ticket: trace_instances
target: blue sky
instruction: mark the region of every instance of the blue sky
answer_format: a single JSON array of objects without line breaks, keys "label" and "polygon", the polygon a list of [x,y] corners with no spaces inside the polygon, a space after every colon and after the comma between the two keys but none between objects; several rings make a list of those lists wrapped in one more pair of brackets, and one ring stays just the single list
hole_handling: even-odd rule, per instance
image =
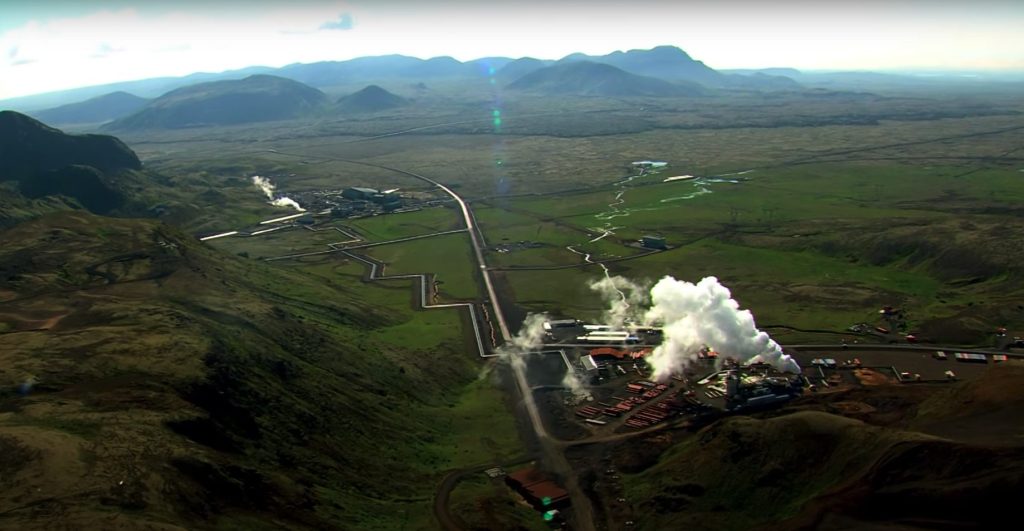
[{"label": "blue sky", "polygon": [[286,2],[268,0],[142,1],[0,0],[0,99],[109,82],[265,65],[271,66],[395,53],[425,57],[449,55],[462,60],[494,55],[557,58],[578,51],[594,54],[666,44],[677,45],[714,68],[791,66],[806,69],[1024,70],[1024,1],[984,0],[969,2],[907,0],[843,2],[793,0],[773,1],[667,1],[663,0],[605,1],[521,1],[301,0]]}]

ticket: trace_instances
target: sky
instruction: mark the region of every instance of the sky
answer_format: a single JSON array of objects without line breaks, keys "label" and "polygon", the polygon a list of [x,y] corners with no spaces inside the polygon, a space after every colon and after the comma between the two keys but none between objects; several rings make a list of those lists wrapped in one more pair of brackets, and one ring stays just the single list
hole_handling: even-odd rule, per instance
[{"label": "sky", "polygon": [[1024,0],[927,1],[683,0],[584,1],[358,0],[236,1],[232,0],[0,0],[0,99],[120,81],[234,69],[249,66],[275,66],[396,53],[425,58],[448,55],[460,60],[499,56],[556,59],[574,52],[594,54],[675,44],[713,68],[792,67],[811,70],[1024,71]]}]

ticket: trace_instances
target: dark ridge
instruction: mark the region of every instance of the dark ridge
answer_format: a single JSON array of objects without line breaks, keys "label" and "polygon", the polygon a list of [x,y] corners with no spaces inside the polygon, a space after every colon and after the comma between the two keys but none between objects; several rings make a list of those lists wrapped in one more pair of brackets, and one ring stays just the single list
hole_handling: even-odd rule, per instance
[{"label": "dark ridge", "polygon": [[130,169],[141,169],[142,165],[135,153],[117,138],[106,135],[69,135],[22,114],[11,111],[0,111],[0,180],[24,180],[42,172],[57,170],[72,165],[89,166],[104,173]]},{"label": "dark ridge", "polygon": [[293,80],[267,75],[254,75],[241,80],[217,81],[193,85],[174,90],[158,98],[136,113],[109,124],[108,128],[112,130],[167,129],[206,126],[231,125],[298,118],[307,115],[328,102],[327,96],[318,90]]},{"label": "dark ridge", "polygon": [[46,196],[61,195],[75,199],[84,207],[94,213],[105,214],[122,206],[126,199],[122,193],[108,185],[102,173],[90,166],[72,165],[59,169],[40,172],[31,178],[20,181],[19,189],[26,197],[34,199]]}]

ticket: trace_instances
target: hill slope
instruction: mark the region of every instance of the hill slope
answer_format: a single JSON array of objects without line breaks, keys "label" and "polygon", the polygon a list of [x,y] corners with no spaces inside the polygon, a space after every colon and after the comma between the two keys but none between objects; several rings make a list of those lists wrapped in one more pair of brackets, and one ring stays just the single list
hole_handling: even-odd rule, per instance
[{"label": "hill slope", "polygon": [[552,95],[618,96],[693,96],[702,94],[702,89],[695,84],[677,85],[663,80],[632,74],[610,65],[585,61],[572,61],[536,70],[520,78],[508,85],[508,89],[532,91]]},{"label": "hill slope", "polygon": [[117,138],[103,135],[69,135],[45,125],[27,116],[9,111],[0,112],[0,183],[8,181],[0,195],[0,227],[48,210],[79,207],[62,203],[67,197],[93,212],[105,214],[123,205],[126,199],[121,176],[141,168],[138,156]]},{"label": "hill slope", "polygon": [[129,115],[143,108],[150,100],[124,92],[114,92],[80,102],[49,109],[33,112],[32,115],[43,122],[58,124],[85,124],[102,123]]},{"label": "hill slope", "polygon": [[[1024,448],[1019,437],[1019,423],[1009,427],[1017,441],[1011,446],[976,445],[984,439],[976,433],[953,440],[897,428],[907,423],[933,428],[940,419],[958,423],[991,407],[963,408],[981,399],[993,386],[1012,395],[1008,406],[1018,410],[1013,419],[1018,419],[1024,369],[998,366],[975,382],[961,383],[947,391],[906,388],[866,393],[868,399],[881,392],[887,407],[903,410],[904,421],[895,423],[885,415],[886,424],[876,425],[820,411],[796,411],[765,419],[730,417],[715,423],[666,452],[656,465],[628,478],[628,497],[642,501],[638,529],[661,529],[670,524],[690,529],[759,528],[783,529],[844,528],[882,528],[899,523],[898,529],[933,528],[984,528],[1012,515],[1012,495],[1024,486]],[[969,430],[1005,434],[1000,422],[1014,422],[1005,414],[971,425]],[[799,401],[799,408],[815,401],[828,403],[853,397],[811,397]]]},{"label": "hill slope", "polygon": [[292,119],[306,115],[327,103],[327,97],[318,90],[293,80],[267,75],[254,75],[241,80],[218,81],[193,85],[174,90],[158,98],[136,113],[109,124],[109,130],[158,129],[241,124],[268,121]]},{"label": "hill slope", "polygon": [[103,172],[127,169],[141,169],[141,164],[137,156],[122,142],[115,137],[104,135],[68,135],[27,116],[11,111],[0,111],[0,180],[18,180],[42,171],[54,170],[74,164],[91,166]]},{"label": "hill slope", "polygon": [[403,98],[392,93],[376,85],[371,85],[354,93],[341,97],[337,102],[337,107],[340,112],[348,113],[377,112],[407,105],[409,102]]},{"label": "hill slope", "polygon": [[[37,528],[59,521],[69,528],[109,528],[111,516],[124,528],[340,528],[363,529],[430,528],[430,499],[444,471],[479,461],[457,431],[467,421],[495,430],[498,402],[486,402],[464,391],[475,388],[479,369],[474,354],[466,352],[458,312],[418,312],[405,305],[407,287],[364,285],[361,267],[335,262],[324,276],[224,255],[158,222],[97,217],[77,211],[37,219],[0,234],[0,380],[0,481],[0,527]],[[396,302],[386,309],[367,301],[382,299]],[[491,450],[509,447],[503,437]]]}]

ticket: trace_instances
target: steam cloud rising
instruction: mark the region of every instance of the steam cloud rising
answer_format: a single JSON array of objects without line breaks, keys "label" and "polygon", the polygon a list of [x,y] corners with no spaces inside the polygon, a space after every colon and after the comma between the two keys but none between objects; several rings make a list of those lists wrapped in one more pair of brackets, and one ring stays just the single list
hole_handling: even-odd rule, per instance
[{"label": "steam cloud rising", "polygon": [[783,371],[799,372],[799,367],[790,356],[783,354],[781,347],[765,333],[756,328],[753,316],[749,310],[741,310],[728,289],[714,277],[707,277],[695,284],[666,276],[649,290],[623,277],[615,276],[592,283],[590,288],[601,293],[610,306],[605,315],[611,325],[621,326],[625,322],[638,322],[651,326],[663,326],[663,341],[646,360],[654,369],[653,378],[662,381],[695,361],[703,348],[709,347],[741,363],[766,362]]},{"label": "steam cloud rising", "polygon": [[524,362],[523,356],[527,353],[542,348],[545,335],[543,325],[547,318],[546,314],[529,314],[525,319],[522,326],[516,335],[508,342],[498,348],[496,353],[511,364],[521,366]]},{"label": "steam cloud rising", "polygon": [[573,370],[567,370],[566,374],[561,383],[565,387],[569,389],[573,396],[577,401],[592,400],[592,395],[586,388],[584,384]]},{"label": "steam cloud rising", "polygon": [[792,358],[784,354],[780,346],[765,333],[756,328],[753,316],[749,310],[741,310],[728,289],[719,283],[716,277],[707,277],[695,284],[666,276],[651,289],[651,306],[644,317],[647,322],[663,324],[664,341],[646,360],[654,367],[654,379],[662,380],[694,361],[702,348],[707,346],[727,356],[734,357],[742,364],[754,362],[766,362],[781,370],[799,372],[799,367]]},{"label": "steam cloud rising", "polygon": [[[544,314],[528,314],[522,326],[516,335],[511,340],[500,347],[497,352],[505,360],[514,366],[521,368],[525,362],[525,355],[543,348],[545,333],[543,326],[544,322],[548,320],[548,316]],[[578,400],[589,399],[591,396],[573,370],[568,370],[562,381],[562,385],[568,388]]]},{"label": "steam cloud rising", "polygon": [[642,318],[641,312],[649,297],[648,288],[621,276],[607,276],[590,284],[590,289],[599,293],[608,303],[608,307],[603,316],[603,323],[621,328],[627,321],[635,321]]},{"label": "steam cloud rising", "polygon": [[253,176],[252,181],[255,186],[262,191],[271,205],[281,207],[290,207],[300,212],[306,211],[294,200],[285,196],[275,198],[275,191],[276,187],[266,178],[259,176]]}]

